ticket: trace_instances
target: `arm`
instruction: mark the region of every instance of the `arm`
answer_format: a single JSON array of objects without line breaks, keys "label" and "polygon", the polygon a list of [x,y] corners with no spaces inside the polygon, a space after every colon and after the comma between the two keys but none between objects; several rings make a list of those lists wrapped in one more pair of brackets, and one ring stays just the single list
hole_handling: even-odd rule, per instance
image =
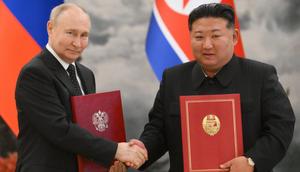
[{"label": "arm", "polygon": [[140,139],[144,144],[148,153],[148,157],[149,159],[141,168],[141,169],[145,169],[162,156],[167,151],[167,147],[164,132],[165,134],[164,127],[164,115],[165,111],[164,106],[164,87],[165,73],[164,73],[162,82],[161,82],[159,91],[158,92],[156,96],[154,104],[148,115],[149,121],[145,126],[144,130],[140,137]]},{"label": "arm", "polygon": [[274,67],[267,66],[266,70],[264,70],[264,79],[262,88],[261,93],[261,98],[262,132],[260,138],[256,142],[253,148],[252,148],[244,154],[247,157],[251,157],[255,163],[255,168],[257,172],[261,172],[270,171],[284,156],[292,139],[293,135],[294,126],[295,118],[291,105],[285,92],[278,80],[276,71]]},{"label": "arm", "polygon": [[115,156],[117,148],[117,143],[103,139],[94,137],[86,131],[82,129],[75,124],[71,122],[69,114],[67,114],[67,110],[62,101],[58,91],[65,92],[67,97],[67,90],[59,90],[62,86],[58,84],[58,82],[52,73],[45,68],[39,67],[31,67],[26,68],[22,71],[18,80],[16,91],[16,100],[20,119],[23,124],[23,127],[27,127],[38,134],[43,139],[47,140],[48,142],[65,151],[73,153],[80,154],[99,162],[107,166],[111,163]]},{"label": "arm", "polygon": [[[251,148],[242,156],[233,159],[221,165],[221,168],[230,169],[231,172],[270,172],[274,167],[284,156],[291,141],[293,133],[295,119],[293,111],[287,96],[278,80],[275,68],[272,66],[263,64],[258,72],[259,73],[263,74],[262,79],[253,80],[253,82],[258,81],[257,85],[260,85],[260,90],[258,89],[256,93],[260,100],[257,100],[257,109],[256,113],[247,115],[252,115],[260,120],[252,120],[250,125],[253,125],[262,129],[255,130],[260,133],[252,133],[252,135],[258,136],[256,140],[254,140]],[[249,157],[255,162],[254,168],[250,164],[251,160],[246,159]],[[251,120],[251,117],[246,119]]]}]

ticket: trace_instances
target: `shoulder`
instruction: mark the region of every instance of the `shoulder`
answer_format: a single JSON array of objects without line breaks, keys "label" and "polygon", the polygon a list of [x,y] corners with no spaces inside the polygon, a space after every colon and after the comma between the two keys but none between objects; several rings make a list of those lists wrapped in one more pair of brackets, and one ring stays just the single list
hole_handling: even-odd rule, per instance
[{"label": "shoulder", "polygon": [[84,65],[78,62],[76,62],[76,66],[79,68],[80,72],[84,73],[93,74],[92,70],[87,67]]},{"label": "shoulder", "polygon": [[42,52],[40,53],[34,57],[27,63],[21,68],[20,75],[29,73],[27,74],[33,73],[42,74],[46,72],[47,70],[47,68],[43,61],[41,57],[42,57]]},{"label": "shoulder", "polygon": [[242,71],[247,72],[249,72],[255,74],[263,72],[264,73],[270,71],[276,71],[275,67],[273,65],[265,63],[255,60],[247,58],[237,58],[238,63],[240,66]]},{"label": "shoulder", "polygon": [[53,78],[54,76],[46,66],[41,58],[40,54],[32,58],[28,63],[23,66],[19,74],[16,85],[16,93],[25,89],[34,90],[37,88],[43,88],[51,86],[53,83]]},{"label": "shoulder", "polygon": [[178,76],[176,77],[183,76],[187,76],[185,75],[191,73],[194,67],[197,62],[195,61],[190,61],[192,62],[188,62],[181,64],[168,68],[164,71],[164,75],[173,76]]}]

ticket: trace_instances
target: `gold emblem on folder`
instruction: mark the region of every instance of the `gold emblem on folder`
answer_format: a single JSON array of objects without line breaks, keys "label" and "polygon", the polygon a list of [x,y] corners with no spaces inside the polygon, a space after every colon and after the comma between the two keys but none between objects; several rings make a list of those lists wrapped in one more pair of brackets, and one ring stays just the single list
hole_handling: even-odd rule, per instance
[{"label": "gold emblem on folder", "polygon": [[208,114],[210,115],[206,115],[203,119],[202,124],[203,130],[204,128],[205,133],[211,136],[213,136],[219,132],[221,125],[219,118],[216,115],[212,114]]}]

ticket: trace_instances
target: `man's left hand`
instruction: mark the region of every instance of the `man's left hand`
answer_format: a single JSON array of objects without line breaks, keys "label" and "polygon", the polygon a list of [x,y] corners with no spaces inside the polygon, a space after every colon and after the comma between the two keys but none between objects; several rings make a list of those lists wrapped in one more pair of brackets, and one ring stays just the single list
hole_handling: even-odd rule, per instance
[{"label": "man's left hand", "polygon": [[248,164],[248,160],[245,156],[242,156],[235,158],[225,163],[220,165],[220,168],[224,169],[228,169],[228,171],[233,172],[254,172],[254,167]]},{"label": "man's left hand", "polygon": [[110,167],[109,172],[126,172],[127,170],[126,166],[121,162],[119,161],[115,161],[113,165]]}]

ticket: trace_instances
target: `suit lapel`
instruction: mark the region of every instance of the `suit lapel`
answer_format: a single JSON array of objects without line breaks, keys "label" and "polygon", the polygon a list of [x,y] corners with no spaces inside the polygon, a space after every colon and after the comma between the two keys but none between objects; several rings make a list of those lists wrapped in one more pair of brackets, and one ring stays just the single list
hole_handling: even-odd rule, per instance
[{"label": "suit lapel", "polygon": [[67,73],[63,67],[51,53],[45,48],[42,52],[41,55],[41,57],[45,64],[53,73],[56,77],[68,90],[71,94],[71,95],[75,95],[75,91],[71,81],[70,78]]},{"label": "suit lapel", "polygon": [[61,72],[63,71],[58,72],[60,71],[58,71],[54,73],[55,75],[62,84],[68,89],[71,94],[71,95],[75,95],[76,94],[74,88],[73,84],[71,82],[70,78],[66,72],[66,71]]}]

